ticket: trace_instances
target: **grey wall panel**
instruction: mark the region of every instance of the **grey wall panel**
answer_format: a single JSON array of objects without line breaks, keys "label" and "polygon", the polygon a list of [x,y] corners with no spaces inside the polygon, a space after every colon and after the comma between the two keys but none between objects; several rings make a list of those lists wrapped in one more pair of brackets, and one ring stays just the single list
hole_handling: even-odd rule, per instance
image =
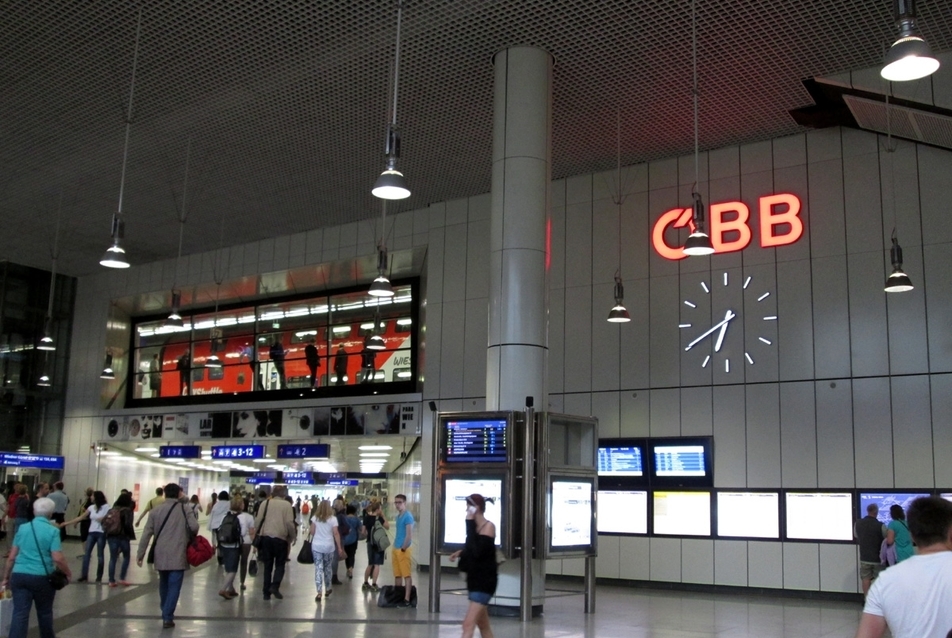
[{"label": "grey wall panel", "polygon": [[745,411],[745,387],[739,386],[720,386],[713,389],[714,474],[715,488],[747,487],[746,434]]},{"label": "grey wall panel", "polygon": [[681,436],[713,436],[713,409],[712,388],[708,387],[681,388]]},{"label": "grey wall panel", "polygon": [[952,205],[948,193],[948,180],[952,170],[952,153],[929,146],[918,145],[918,168],[922,221],[922,226],[925,231],[923,241],[927,244],[952,242],[952,226],[948,222],[952,209]]},{"label": "grey wall panel", "polygon": [[563,395],[563,405],[564,413],[579,416],[588,416],[592,415],[592,393],[572,393]]},{"label": "grey wall panel", "polygon": [[858,591],[858,562],[856,549],[853,545],[831,544],[820,544],[819,549],[820,581],[820,590],[825,591],[854,593]]},{"label": "grey wall panel", "polygon": [[714,584],[719,585],[746,587],[748,583],[748,543],[743,541],[714,540]]},{"label": "grey wall panel", "polygon": [[592,174],[587,174],[583,175],[570,177],[565,180],[566,185],[565,192],[565,205],[580,204],[590,204],[593,196],[593,178]]},{"label": "grey wall panel", "polygon": [[551,181],[550,189],[551,207],[564,207],[566,200],[566,179],[560,179]]},{"label": "grey wall panel", "polygon": [[878,152],[879,138],[877,134],[849,127],[841,127],[842,151],[845,164],[852,162],[856,156],[874,154]]},{"label": "grey wall panel", "polygon": [[701,187],[710,181],[709,174],[709,154],[705,151],[698,154],[696,163],[694,153],[677,157],[678,184],[684,186],[690,186],[696,183]]},{"label": "grey wall panel", "polygon": [[817,442],[815,392],[815,385],[811,382],[780,384],[780,417],[782,488],[817,488]]},{"label": "grey wall panel", "polygon": [[627,437],[647,437],[650,433],[650,391],[639,391],[637,392],[620,392],[620,436]]},{"label": "grey wall panel", "polygon": [[783,543],[783,587],[787,589],[818,590],[820,585],[819,570],[819,548],[817,543]]},{"label": "grey wall panel", "polygon": [[679,321],[679,288],[678,277],[666,277],[652,278],[649,283],[650,289],[650,383],[652,387],[676,387],[679,383],[679,359],[678,355],[681,351],[678,325]]},{"label": "grey wall panel", "polygon": [[[790,193],[798,197],[800,201],[800,210],[799,217],[803,224],[803,233],[799,239],[793,243],[776,248],[776,258],[778,262],[789,261],[806,260],[810,258],[810,252],[809,229],[812,225],[810,210],[808,170],[806,164],[799,164],[794,166],[776,169],[774,173],[773,188],[773,193]],[[802,136],[793,136],[794,139],[806,139]]]},{"label": "grey wall panel", "polygon": [[620,577],[624,579],[641,580],[650,580],[650,557],[651,549],[649,537],[620,537],[619,541],[620,549]]},{"label": "grey wall panel", "polygon": [[468,221],[488,220],[491,218],[492,208],[492,198],[491,193],[482,193],[468,198]]},{"label": "grey wall panel", "polygon": [[444,302],[443,307],[440,361],[440,397],[454,398],[463,396],[463,389],[464,367],[466,363],[464,359],[466,301],[460,301]]},{"label": "grey wall panel", "polygon": [[878,251],[873,253],[850,254],[848,258],[851,361],[853,376],[869,376],[889,374],[888,345],[885,306],[885,294],[882,289],[884,277],[881,255]]},{"label": "grey wall panel", "polygon": [[[928,348],[930,372],[952,372],[952,332],[948,328],[952,323],[952,296],[941,294],[930,296],[926,308],[926,315],[928,331]],[[952,290],[952,252],[948,244],[924,245],[924,289],[929,290]]]},{"label": "grey wall panel", "polygon": [[348,246],[356,246],[357,240],[358,222],[351,222],[340,225],[339,244],[341,247]]},{"label": "grey wall panel", "polygon": [[817,378],[851,377],[850,360],[850,331],[846,263],[845,256],[813,258],[812,272],[815,374]]},{"label": "grey wall panel", "polygon": [[683,539],[681,543],[682,568],[681,583],[714,584],[714,541],[709,539]]},{"label": "grey wall panel", "polygon": [[806,379],[812,378],[814,368],[812,294],[812,284],[808,262],[804,261],[778,262],[776,275],[777,281],[777,308],[778,314],[776,347],[779,367],[779,380]]},{"label": "grey wall panel", "polygon": [[620,541],[622,537],[599,535],[598,542],[598,555],[596,558],[596,572],[600,578],[620,578],[621,558]]},{"label": "grey wall panel", "polygon": [[556,413],[565,413],[564,406],[564,395],[560,394],[550,394],[549,397],[548,406],[550,411]]},{"label": "grey wall panel", "polygon": [[820,129],[807,132],[807,154],[808,162],[817,162],[840,158],[842,155],[841,127],[832,127],[830,128]]},{"label": "grey wall panel", "polygon": [[843,181],[843,170],[841,160],[814,161],[811,153],[808,169],[809,208],[812,212],[811,223],[805,230],[808,234],[813,259],[843,254],[846,250]]},{"label": "grey wall panel", "polygon": [[856,487],[885,488],[894,487],[893,455],[890,395],[889,379],[885,378],[853,379],[854,443],[856,470]]},{"label": "grey wall panel", "polygon": [[619,181],[617,177],[619,171],[615,169],[608,170],[594,173],[591,176],[592,180],[591,185],[592,190],[591,197],[592,201],[597,203],[600,200],[617,200],[620,194]]},{"label": "grey wall panel", "polygon": [[625,281],[626,306],[633,321],[618,327],[620,347],[619,372],[619,387],[627,389],[636,388],[645,388],[649,387],[650,365],[650,340],[648,299],[649,293],[649,279]]},{"label": "grey wall panel", "polygon": [[565,207],[552,207],[550,221],[550,257],[549,284],[550,290],[564,288],[565,284]]},{"label": "grey wall panel", "polygon": [[614,283],[603,283],[592,286],[591,290],[592,294],[591,363],[591,390],[596,391],[619,388],[620,362],[620,335],[622,330],[631,329],[631,324],[610,323],[605,319],[614,304],[613,291]]},{"label": "grey wall panel", "polygon": [[443,282],[443,301],[447,302],[464,300],[466,296],[467,234],[467,223],[448,225],[444,228],[444,243]]},{"label": "grey wall panel", "polygon": [[568,576],[584,576],[585,564],[585,559],[581,558],[575,558],[571,559],[564,559],[562,562],[562,567],[561,574]]},{"label": "grey wall panel", "polygon": [[442,312],[442,303],[428,303],[426,310],[426,332],[423,336],[423,359],[424,363],[423,376],[423,391],[425,399],[432,399],[440,397],[441,352],[442,328],[443,323]]},{"label": "grey wall panel", "polygon": [[488,329],[488,299],[487,298],[465,300],[465,328],[463,367],[463,396],[480,396],[486,394],[486,355],[488,339],[487,335]]},{"label": "grey wall panel", "polygon": [[[651,246],[651,229],[654,219],[650,217],[648,191],[637,191],[629,194],[625,199],[621,208],[620,228],[621,252],[621,276],[626,286],[626,301],[629,294],[627,288],[629,281],[638,278],[646,277],[649,272],[649,260],[653,250]],[[636,179],[633,171],[631,179]]]},{"label": "grey wall panel", "polygon": [[592,276],[591,283],[597,284],[604,283],[613,283],[615,272],[619,269],[621,262],[621,247],[624,242],[635,238],[621,236],[619,207],[610,199],[597,199],[592,204]]},{"label": "grey wall panel", "polygon": [[552,289],[549,293],[548,356],[548,392],[553,393],[561,393],[564,388],[564,356],[565,336],[564,315],[565,293],[564,289]]},{"label": "grey wall panel", "polygon": [[598,419],[598,436],[601,438],[620,436],[620,398],[618,392],[597,392],[591,394],[591,415]]},{"label": "grey wall panel", "polygon": [[896,294],[885,294],[888,334],[888,356],[891,375],[927,373],[929,366],[925,295],[922,271],[922,258],[921,247],[915,246],[909,247],[903,246],[905,263],[910,265],[919,264],[915,272],[909,267],[904,269],[916,286],[914,290]]},{"label": "grey wall panel", "polygon": [[773,164],[775,170],[788,167],[793,167],[806,164],[807,159],[806,154],[806,137],[803,133],[775,139],[772,144],[773,158]]},{"label": "grey wall panel", "polygon": [[671,158],[667,159],[653,161],[648,164],[648,186],[649,190],[654,191],[678,185],[679,181],[679,171],[678,158]]},{"label": "grey wall panel", "polygon": [[591,202],[575,204],[568,204],[565,209],[565,287],[573,287],[591,285],[592,277],[592,225]]},{"label": "grey wall panel", "polygon": [[713,354],[713,343],[718,333],[712,335],[688,350],[688,346],[723,318],[724,309],[719,304],[716,309],[722,313],[715,319],[714,315],[711,272],[693,273],[683,274],[679,280],[680,288],[678,303],[679,316],[678,321],[680,365],[680,382],[681,386],[700,385],[709,385],[713,378],[713,366],[710,358]]},{"label": "grey wall panel", "polygon": [[735,176],[740,174],[740,148],[737,146],[730,146],[724,148],[713,150],[708,153],[708,167],[710,180],[713,180],[725,177]]},{"label": "grey wall panel", "polygon": [[489,266],[488,261],[490,257],[489,240],[489,220],[485,219],[471,222],[467,226],[466,275],[466,295],[467,299],[484,298],[489,297]]},{"label": "grey wall panel", "polygon": [[840,379],[832,381],[815,381],[817,445],[817,466],[818,488],[846,488],[855,486],[854,461],[852,385],[849,379]]},{"label": "grey wall panel", "polygon": [[747,486],[752,488],[781,487],[780,418],[779,384],[755,384],[746,386]]},{"label": "grey wall panel", "polygon": [[445,216],[445,226],[451,226],[461,224],[466,224],[468,220],[468,198],[460,198],[446,201]]},{"label": "grey wall panel", "polygon": [[764,141],[744,145],[740,147],[741,173],[746,174],[757,173],[771,170],[773,163],[771,141]]},{"label": "grey wall panel", "polygon": [[564,385],[565,392],[589,391],[591,387],[591,341],[592,337],[591,314],[591,288],[586,286],[565,288],[565,302]]},{"label": "grey wall panel", "polygon": [[[650,248],[653,228],[663,214],[677,208],[684,208],[684,204],[681,200],[679,188],[675,186],[653,188],[648,193],[648,205],[649,233],[646,240]],[[649,262],[648,273],[653,277],[677,274],[680,269],[679,262],[663,258],[652,247],[649,252]],[[666,243],[671,247],[683,246],[689,233],[686,229],[675,230],[669,229],[665,236]],[[650,163],[649,168],[649,181],[655,181],[652,177],[655,163]]]},{"label": "grey wall panel", "polygon": [[892,426],[893,456],[896,488],[924,488],[935,487],[935,479],[932,456],[929,452],[933,445],[933,435],[929,380],[927,376],[891,377]]},{"label": "grey wall panel", "polygon": [[[747,283],[746,288],[739,292],[742,300],[740,323],[736,328],[743,328],[742,335],[734,334],[735,344],[743,346],[743,350],[735,355],[738,366],[743,366],[746,383],[770,382],[779,380],[779,366],[780,344],[779,334],[780,324],[786,318],[780,316],[778,305],[780,296],[776,282],[777,264],[745,266],[742,272],[737,272],[735,286],[740,287]],[[770,317],[781,317],[771,321]]]},{"label": "grey wall panel", "polygon": [[681,551],[681,539],[652,537],[649,539],[650,555],[650,579],[654,581],[671,582],[680,582],[682,562]]},{"label": "grey wall panel", "polygon": [[428,209],[428,226],[431,230],[445,225],[446,215],[446,202],[430,203]]},{"label": "grey wall panel", "polygon": [[[745,177],[734,175],[712,180],[708,184],[708,193],[704,203],[708,206],[708,231],[714,241],[715,237],[712,222],[713,216],[710,212],[712,206],[721,203],[741,200],[743,195],[741,185]],[[682,273],[689,272],[688,266],[693,266],[697,264],[701,268],[695,267],[691,269],[695,271],[708,272],[711,268],[715,270],[732,268],[741,266],[743,251],[718,253],[706,260],[694,257],[683,260],[681,269]],[[727,239],[731,239],[730,232]],[[748,220],[749,225],[752,220]]]},{"label": "grey wall panel", "polygon": [[445,248],[445,236],[443,227],[438,227],[429,231],[427,250],[426,288],[424,292],[428,304],[437,303],[442,303],[443,295]]},{"label": "grey wall panel", "polygon": [[952,493],[952,463],[947,462],[952,456],[952,375],[943,374],[931,376],[931,407],[933,423],[932,439],[935,474],[935,484],[938,488]]},{"label": "grey wall panel", "polygon": [[784,573],[783,544],[778,542],[770,542],[750,541],[748,545],[748,583],[749,587],[770,588],[784,588]]},{"label": "grey wall panel", "polygon": [[650,394],[650,437],[680,436],[680,390],[677,388],[652,390]]},{"label": "grey wall panel", "polygon": [[748,206],[750,213],[748,224],[751,229],[752,235],[750,243],[743,253],[743,265],[748,266],[759,264],[773,264],[776,260],[777,248],[771,247],[765,248],[761,246],[760,233],[759,198],[776,193],[775,192],[773,171],[768,170],[757,172],[745,173],[742,178],[739,193],[741,201]]}]

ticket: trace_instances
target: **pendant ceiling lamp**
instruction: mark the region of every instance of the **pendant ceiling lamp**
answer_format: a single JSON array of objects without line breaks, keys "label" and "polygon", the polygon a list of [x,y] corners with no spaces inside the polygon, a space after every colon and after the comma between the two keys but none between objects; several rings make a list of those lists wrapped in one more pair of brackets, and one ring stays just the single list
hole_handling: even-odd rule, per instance
[{"label": "pendant ceiling lamp", "polygon": [[692,0],[692,45],[693,79],[692,91],[693,97],[694,132],[694,150],[695,180],[692,192],[692,231],[682,249],[683,253],[689,256],[700,256],[709,255],[715,252],[709,236],[706,232],[705,227],[704,205],[700,194],[697,190],[699,183],[699,138],[698,91],[696,15],[696,0]]},{"label": "pendant ceiling lamp", "polygon": [[387,200],[398,200],[408,198],[411,193],[407,186],[404,175],[396,169],[396,162],[400,155],[400,138],[397,126],[397,114],[400,48],[400,34],[402,11],[402,0],[397,0],[397,12],[396,39],[391,116],[391,121],[388,127],[385,151],[387,159],[386,168],[378,178],[372,190],[372,194],[379,198]]},{"label": "pendant ceiling lamp", "polygon": [[886,149],[889,160],[890,185],[893,219],[893,228],[891,236],[890,259],[893,270],[888,276],[884,288],[885,292],[890,293],[908,292],[914,289],[912,282],[903,269],[903,253],[897,237],[897,219],[895,197],[895,187],[893,155],[896,149],[891,136],[891,123],[888,92],[886,96],[887,124],[887,145]]},{"label": "pendant ceiling lamp", "polygon": [[224,224],[224,213],[221,218],[220,229],[220,239],[218,253],[214,269],[214,278],[216,285],[215,310],[213,317],[212,326],[210,329],[210,354],[206,359],[205,366],[209,368],[222,368],[222,362],[217,353],[221,348],[222,344],[221,340],[222,332],[217,323],[217,315],[219,306],[220,294],[220,288],[223,281],[224,273],[224,269],[222,264],[223,248]]},{"label": "pendant ceiling lamp", "polygon": [[59,203],[57,211],[57,216],[51,253],[51,272],[47,311],[45,317],[43,335],[36,347],[38,350],[47,351],[55,351],[56,347],[52,335],[52,311],[55,289],[55,285],[58,256],[58,242],[62,205],[62,193],[60,193]]},{"label": "pendant ceiling lamp", "polygon": [[630,322],[630,316],[624,305],[624,290],[621,275],[621,247],[622,237],[621,228],[622,204],[627,195],[627,189],[622,187],[621,174],[620,141],[621,136],[620,123],[620,111],[616,111],[616,187],[614,197],[614,202],[617,208],[618,226],[617,238],[618,242],[618,268],[614,276],[614,305],[610,311],[607,321],[613,323],[625,323]]},{"label": "pendant ceiling lamp", "polygon": [[113,217],[111,228],[112,245],[108,248],[100,261],[101,266],[120,269],[131,267],[126,254],[120,243],[124,236],[124,223],[122,219],[123,209],[123,201],[131,126],[136,71],[141,33],[142,6],[140,6],[138,17],[128,107],[126,119],[118,208]]},{"label": "pendant ceiling lamp", "polygon": [[184,327],[184,322],[180,312],[181,304],[181,291],[177,290],[176,285],[178,277],[179,266],[181,261],[184,232],[184,228],[186,219],[186,201],[189,167],[191,139],[189,137],[187,145],[185,168],[185,173],[183,183],[182,199],[178,217],[179,225],[179,234],[178,249],[171,295],[171,312],[165,323],[165,327],[180,329]]},{"label": "pendant ceiling lamp", "polygon": [[933,55],[928,44],[917,31],[915,23],[916,16],[915,7],[915,0],[894,0],[896,25],[899,32],[898,39],[892,44],[885,57],[881,75],[885,79],[891,81],[908,81],[920,79],[934,73],[940,66],[938,59]]},{"label": "pendant ceiling lamp", "polygon": [[379,304],[375,311],[372,330],[372,333],[366,347],[370,350],[380,351],[386,349],[386,343],[381,334],[380,334],[382,326],[381,324],[379,310]]},{"label": "pendant ceiling lamp", "polygon": [[386,200],[382,204],[382,210],[381,235],[378,243],[377,264],[377,276],[371,284],[368,294],[375,297],[391,297],[395,294],[388,276],[389,262],[386,245]]},{"label": "pendant ceiling lamp", "polygon": [[113,358],[112,354],[107,352],[104,362],[103,369],[101,373],[100,378],[110,380],[115,379],[115,372],[113,368]]}]

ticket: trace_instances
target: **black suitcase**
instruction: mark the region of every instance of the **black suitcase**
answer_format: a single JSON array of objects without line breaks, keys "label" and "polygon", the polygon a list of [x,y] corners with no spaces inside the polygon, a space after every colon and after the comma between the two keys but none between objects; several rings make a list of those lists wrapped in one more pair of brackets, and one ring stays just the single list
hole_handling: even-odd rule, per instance
[{"label": "black suitcase", "polygon": [[[397,587],[390,585],[386,585],[380,589],[377,602],[378,607],[387,608],[391,608],[399,606],[405,599],[405,587],[401,586]],[[410,607],[417,608],[417,593],[416,586],[411,586],[411,592]]]}]

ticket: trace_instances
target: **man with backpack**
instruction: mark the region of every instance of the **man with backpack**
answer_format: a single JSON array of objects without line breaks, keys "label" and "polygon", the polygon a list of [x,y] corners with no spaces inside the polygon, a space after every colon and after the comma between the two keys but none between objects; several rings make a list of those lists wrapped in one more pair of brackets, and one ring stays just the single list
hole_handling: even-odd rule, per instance
[{"label": "man with backpack", "polygon": [[382,530],[382,537],[387,539],[389,545],[389,539],[386,535],[390,525],[385,518],[379,501],[372,501],[367,507],[363,522],[363,526],[367,531],[366,543],[367,542],[368,565],[365,571],[362,589],[365,591],[369,590],[378,591],[379,587],[377,583],[380,569],[384,562],[386,546],[380,550],[380,543],[374,540],[375,536],[380,537],[378,530]]},{"label": "man with backpack", "polygon": [[[244,500],[239,496],[234,496],[230,502],[230,508],[224,515],[216,531],[216,538],[225,573],[221,588],[218,593],[224,599],[229,600],[239,595],[234,587],[234,582],[240,561],[242,549],[242,540],[245,531],[242,524],[242,517],[251,517],[244,513]],[[223,499],[219,499],[220,504]],[[247,522],[244,527],[248,527]]]},{"label": "man with backpack", "polygon": [[[337,521],[339,537],[343,539],[350,534],[351,529],[344,512],[344,501],[338,497],[333,503],[334,514]],[[338,569],[340,561],[339,553],[335,552],[333,557],[332,566],[332,585],[338,585],[342,584],[338,576]]]}]

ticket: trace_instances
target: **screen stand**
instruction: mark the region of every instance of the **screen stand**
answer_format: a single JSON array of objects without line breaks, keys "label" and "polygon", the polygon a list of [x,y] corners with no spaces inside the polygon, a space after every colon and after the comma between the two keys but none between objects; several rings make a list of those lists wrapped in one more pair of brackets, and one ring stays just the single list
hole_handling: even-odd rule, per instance
[{"label": "screen stand", "polygon": [[[521,616],[520,596],[523,583],[521,559],[508,560],[499,567],[497,588],[494,598],[490,600],[489,613],[493,616],[517,618]],[[545,561],[534,558],[531,562],[531,572],[532,594],[531,617],[539,617],[543,614],[545,591]]]}]

